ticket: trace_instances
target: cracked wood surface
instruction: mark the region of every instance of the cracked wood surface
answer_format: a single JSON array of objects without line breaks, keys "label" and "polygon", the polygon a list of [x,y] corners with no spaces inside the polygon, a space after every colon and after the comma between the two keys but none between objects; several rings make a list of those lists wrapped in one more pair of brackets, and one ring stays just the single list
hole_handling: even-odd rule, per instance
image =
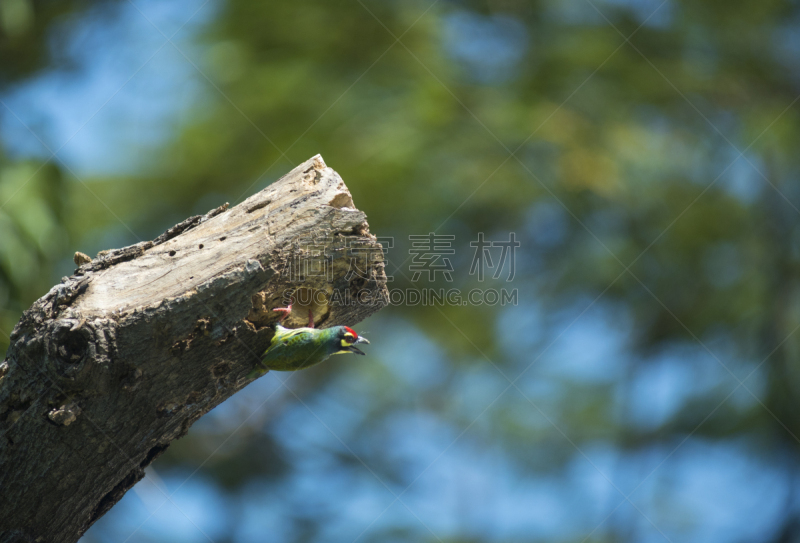
[{"label": "cracked wood surface", "polygon": [[[352,325],[381,308],[388,299],[381,248],[340,177],[317,155],[235,208],[220,207],[202,216],[189,218],[152,241],[101,253],[94,259],[76,255],[80,267],[27,310],[11,335],[12,343],[0,368],[0,542],[74,542],[141,478],[145,468],[200,417],[250,382],[245,377],[269,344],[277,314],[270,309],[283,305],[287,293],[297,288],[295,310],[286,322],[289,327],[305,325],[310,309],[317,326]],[[300,285],[290,282],[298,276],[292,267],[312,256],[299,240],[323,240],[327,273],[306,277]],[[332,303],[344,294],[360,303]],[[358,274],[351,266],[358,259]]]}]

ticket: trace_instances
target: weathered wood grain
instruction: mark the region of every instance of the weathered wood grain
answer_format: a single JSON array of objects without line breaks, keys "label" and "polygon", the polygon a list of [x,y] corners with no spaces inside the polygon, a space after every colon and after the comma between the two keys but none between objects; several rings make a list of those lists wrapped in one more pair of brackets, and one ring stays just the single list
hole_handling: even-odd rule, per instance
[{"label": "weathered wood grain", "polygon": [[[145,475],[143,469],[205,413],[249,383],[245,377],[269,343],[277,314],[270,309],[282,305],[287,292],[301,286],[288,326],[304,325],[311,309],[318,327],[355,323],[384,306],[387,294],[380,243],[369,232],[365,214],[355,208],[350,194],[340,177],[317,156],[302,164],[281,179],[230,210],[227,205],[176,225],[157,239],[101,254],[89,262],[83,254],[80,267],[27,310],[12,333],[12,343],[0,368],[0,541],[73,542]],[[307,273],[303,284],[297,285],[297,266],[320,248],[326,268],[323,273]],[[336,303],[346,292],[362,303]],[[309,249],[307,239],[322,240]]]}]

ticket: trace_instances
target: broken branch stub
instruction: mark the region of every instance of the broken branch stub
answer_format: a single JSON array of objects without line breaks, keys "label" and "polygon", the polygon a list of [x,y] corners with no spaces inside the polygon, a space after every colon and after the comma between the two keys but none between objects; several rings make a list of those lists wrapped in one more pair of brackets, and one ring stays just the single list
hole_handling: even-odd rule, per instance
[{"label": "broken branch stub", "polygon": [[310,310],[317,326],[352,325],[381,308],[388,299],[382,249],[338,174],[317,155],[233,209],[224,206],[180,223],[153,241],[102,253],[89,262],[83,254],[80,267],[27,310],[13,332],[6,359],[0,369],[0,541],[74,542],[145,474],[142,470],[200,417],[250,382],[245,378],[269,344],[279,314],[271,311],[293,293],[295,304],[286,326],[304,325]]}]

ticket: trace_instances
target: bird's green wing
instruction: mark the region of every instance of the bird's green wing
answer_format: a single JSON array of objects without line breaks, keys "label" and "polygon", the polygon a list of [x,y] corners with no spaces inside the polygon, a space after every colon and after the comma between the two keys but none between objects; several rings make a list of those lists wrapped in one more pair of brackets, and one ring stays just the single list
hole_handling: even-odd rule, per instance
[{"label": "bird's green wing", "polygon": [[[274,369],[287,369],[284,367],[293,365],[295,357],[308,357],[307,349],[312,346],[311,339],[318,330],[310,328],[289,329],[276,324],[275,333],[271,341],[270,346],[265,352],[259,364],[248,374],[248,378],[259,377],[267,373],[269,368]],[[314,351],[318,350],[313,346]]]},{"label": "bird's green wing", "polygon": [[271,348],[281,342],[286,342],[298,336],[306,336],[315,329],[305,327],[293,329],[284,328],[283,326],[277,325],[275,334],[272,339],[271,344]]}]

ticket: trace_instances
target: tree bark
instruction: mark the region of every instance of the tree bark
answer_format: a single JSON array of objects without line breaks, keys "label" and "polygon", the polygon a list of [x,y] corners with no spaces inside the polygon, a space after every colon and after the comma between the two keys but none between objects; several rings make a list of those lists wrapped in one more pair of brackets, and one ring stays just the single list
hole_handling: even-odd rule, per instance
[{"label": "tree bark", "polygon": [[355,323],[386,305],[387,295],[382,249],[338,174],[316,156],[231,210],[227,205],[180,223],[155,240],[103,253],[89,262],[84,257],[79,268],[26,311],[12,333],[6,359],[0,366],[0,542],[74,542],[143,476],[145,468],[201,416],[251,382],[245,378],[269,344],[278,315],[272,308],[282,306],[288,293],[299,287],[287,326],[305,326],[310,310],[318,327]]}]

